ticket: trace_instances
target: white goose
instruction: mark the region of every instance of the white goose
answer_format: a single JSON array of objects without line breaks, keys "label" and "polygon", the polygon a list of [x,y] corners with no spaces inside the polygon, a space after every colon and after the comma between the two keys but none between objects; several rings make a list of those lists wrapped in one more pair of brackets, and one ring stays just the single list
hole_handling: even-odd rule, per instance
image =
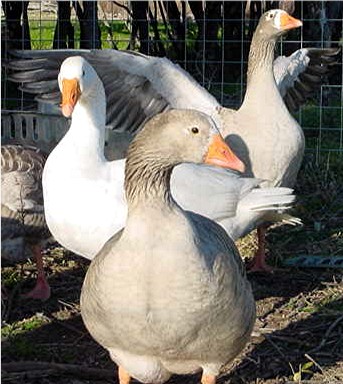
[{"label": "white goose", "polygon": [[[93,258],[107,240],[124,226],[127,212],[123,188],[125,160],[108,161],[104,158],[105,124],[105,96],[102,83],[93,68],[82,58],[77,56],[66,59],[62,64],[59,76],[59,82],[62,93],[62,111],[67,116],[72,115],[72,121],[69,131],[51,153],[46,163],[43,174],[44,205],[47,223],[56,240],[68,249],[89,259]],[[235,240],[256,226],[267,212],[283,212],[294,200],[291,189],[285,188],[255,189],[261,182],[255,179],[243,178],[234,173],[212,167],[203,168],[195,165],[186,164],[180,165],[173,175],[171,189],[180,205],[185,208],[207,216],[218,221]],[[234,154],[230,152],[232,169],[243,170],[243,164]],[[189,111],[182,111],[186,119]]]},{"label": "white goose", "polygon": [[207,115],[196,111],[171,110],[156,116],[148,122],[130,145],[125,172],[125,187],[128,204],[128,215],[124,230],[112,237],[92,261],[83,284],[80,302],[83,321],[94,339],[108,350],[113,361],[119,365],[119,384],[129,384],[132,376],[144,383],[163,384],[173,373],[186,374],[202,370],[201,384],[215,384],[221,367],[234,359],[240,352],[249,339],[255,319],[255,302],[238,251],[233,242],[218,224],[200,215],[182,210],[171,196],[170,177],[173,167],[182,162],[202,162],[231,167],[230,149],[226,145],[214,123]]},{"label": "white goose", "polygon": [[[127,132],[135,132],[147,118],[157,113],[170,108],[192,108],[207,113],[219,123],[222,134],[228,138],[247,166],[247,174],[266,180],[271,185],[292,185],[300,165],[304,146],[304,140],[300,127],[287,110],[280,96],[278,89],[286,101],[288,107],[297,108],[316,87],[320,83],[321,75],[328,71],[329,66],[334,60],[338,50],[305,48],[297,51],[289,57],[281,57],[273,62],[275,44],[280,35],[291,28],[300,26],[301,22],[292,18],[283,10],[272,10],[263,15],[255,33],[251,48],[249,62],[249,76],[247,94],[242,107],[237,112],[223,107],[186,72],[166,59],[145,56],[137,53],[111,50],[19,51],[14,54],[26,60],[11,61],[9,65],[11,69],[19,71],[9,77],[14,81],[24,82],[23,90],[39,94],[38,100],[58,103],[60,93],[56,92],[58,67],[65,58],[71,55],[82,55],[93,65],[104,84],[107,98],[107,123],[117,134],[107,143],[115,149],[118,134],[123,133],[124,141],[129,142]],[[266,269],[263,246],[261,247],[255,268]],[[263,243],[264,231],[260,231]],[[264,101],[268,94],[268,104]],[[211,216],[218,221],[219,217]],[[112,148],[107,148],[110,154]]]},{"label": "white goose", "polygon": [[96,254],[104,243],[115,233],[121,229],[125,220],[127,211],[123,190],[124,172],[124,160],[108,162],[104,155],[105,133],[105,94],[102,84],[93,68],[82,57],[74,57],[63,61],[58,79],[62,95],[62,110],[65,116],[73,115],[70,129],[49,156],[45,165],[43,175],[43,189],[46,220],[50,230],[54,235],[56,240],[68,249],[80,255],[90,259]]}]

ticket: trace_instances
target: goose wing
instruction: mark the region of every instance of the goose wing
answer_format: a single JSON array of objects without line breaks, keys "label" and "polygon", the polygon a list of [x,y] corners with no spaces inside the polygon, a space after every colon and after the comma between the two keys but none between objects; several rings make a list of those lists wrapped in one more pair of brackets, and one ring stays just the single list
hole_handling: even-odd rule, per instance
[{"label": "goose wing", "polygon": [[337,56],[341,49],[331,48],[324,49],[316,48],[304,48],[296,51],[289,56],[279,56],[274,62],[274,76],[280,92],[288,108],[291,112],[295,112],[312,96],[315,91],[319,89],[323,82],[323,77],[327,74],[334,63],[337,62]]},{"label": "goose wing", "polygon": [[25,253],[17,250],[24,249],[25,239],[34,243],[50,236],[49,232],[46,225],[43,207],[43,199],[41,179],[46,156],[40,151],[32,147],[25,147],[18,145],[3,145],[1,148],[1,182],[2,191],[1,220],[2,226],[1,233],[3,257],[8,260],[14,262],[21,260],[22,255],[25,259]]},{"label": "goose wing", "polygon": [[295,197],[291,188],[258,188],[262,180],[252,178],[242,177],[239,173],[225,169],[211,166],[184,163],[174,168],[171,179],[171,191],[174,198],[184,210],[195,212],[216,222],[222,226],[230,237],[235,240],[247,234],[272,215],[279,216],[293,205]]},{"label": "goose wing", "polygon": [[46,157],[42,152],[35,148],[31,147],[25,147],[17,145],[5,145],[1,147],[1,175],[2,197],[2,204],[13,211],[18,212],[24,211],[39,212],[43,212],[43,197],[41,179]]},{"label": "goose wing", "polygon": [[107,123],[112,129],[134,133],[142,124],[147,119],[169,108],[197,109],[212,116],[216,114],[218,102],[185,71],[167,59],[148,56],[134,52],[111,50],[43,50],[41,51],[14,51],[12,55],[17,58],[10,61],[7,65],[10,70],[9,79],[22,84],[20,89],[37,95],[37,100],[56,104],[60,102],[57,78],[59,68],[64,59],[73,55],[83,56],[96,70],[104,85],[107,99]]},{"label": "goose wing", "polygon": [[[37,95],[37,100],[58,105],[60,101],[60,93],[58,88],[57,77],[60,66],[65,58],[76,55],[84,56],[96,70],[104,85],[107,99],[107,125],[114,130],[134,133],[149,118],[167,109],[172,108],[194,109],[199,110],[215,118],[220,105],[215,98],[201,86],[183,69],[166,58],[147,56],[136,52],[111,50],[41,50],[39,51],[12,51],[14,59],[9,61],[6,66],[10,69],[9,79],[22,84],[20,88],[24,91]],[[332,48],[325,49],[313,48],[304,48],[296,51],[288,57],[280,56],[274,62],[274,75],[281,94],[288,108],[292,111],[296,111],[322,84],[322,78],[336,61],[340,49]]]}]

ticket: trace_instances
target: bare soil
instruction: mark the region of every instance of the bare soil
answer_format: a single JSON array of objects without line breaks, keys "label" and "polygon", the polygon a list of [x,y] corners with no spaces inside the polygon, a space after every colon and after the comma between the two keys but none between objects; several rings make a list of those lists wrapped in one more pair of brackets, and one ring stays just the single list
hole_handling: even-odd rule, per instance
[{"label": "bare soil", "polygon": [[[343,383],[343,288],[342,269],[296,268],[285,268],[282,261],[302,254],[332,256],[343,255],[343,175],[340,157],[337,162],[318,166],[310,162],[306,163],[300,173],[297,187],[298,203],[295,212],[305,222],[302,227],[283,226],[270,229],[267,236],[269,263],[282,268],[272,273],[249,273],[248,277],[252,285],[257,304],[257,320],[251,340],[242,353],[230,366],[225,367],[218,380],[218,384],[274,384],[278,383],[331,384]],[[89,263],[54,244],[46,253],[45,264],[52,291],[52,297],[45,303],[21,298],[20,293],[27,292],[34,283],[35,266],[28,262],[23,265],[2,268],[2,284],[6,288],[7,298],[2,297],[2,379],[4,383],[33,384],[93,384],[118,383],[115,364],[109,359],[108,353],[91,338],[83,325],[79,309],[80,290]],[[252,234],[240,241],[239,247],[243,257],[250,258],[256,246],[255,236]],[[173,376],[168,384],[200,384],[200,375]]]},{"label": "bare soil", "polygon": [[[318,270],[282,269],[270,274],[260,273],[249,273],[249,279],[253,287],[258,309],[258,318],[251,341],[241,355],[230,367],[226,367],[218,383],[248,384],[257,383],[267,384],[293,382],[301,377],[309,383],[343,383],[343,287],[340,276],[328,270]],[[90,337],[81,320],[79,309],[79,295],[88,262],[70,254],[59,247],[47,252],[46,263],[52,290],[52,297],[45,303],[20,298],[19,292],[26,292],[34,281],[30,276],[34,270],[33,266],[27,263],[22,270],[20,266],[2,269],[5,277],[11,273],[20,277],[7,298],[3,300],[3,321],[2,366],[4,382],[33,384],[38,383],[75,384],[98,383],[117,383],[116,368],[105,350]],[[200,382],[200,376],[174,376],[169,383],[195,384]],[[304,368],[306,372],[300,374]],[[308,361],[310,366],[306,369]]]}]

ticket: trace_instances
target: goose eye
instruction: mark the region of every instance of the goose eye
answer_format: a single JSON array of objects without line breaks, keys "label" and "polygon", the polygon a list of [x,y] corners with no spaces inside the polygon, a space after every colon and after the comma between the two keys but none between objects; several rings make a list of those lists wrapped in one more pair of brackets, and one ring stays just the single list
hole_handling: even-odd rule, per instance
[{"label": "goose eye", "polygon": [[199,129],[196,127],[192,127],[191,131],[193,131],[191,132],[195,134],[199,133]]},{"label": "goose eye", "polygon": [[83,78],[85,74],[85,70],[83,70],[82,72],[82,76]]}]

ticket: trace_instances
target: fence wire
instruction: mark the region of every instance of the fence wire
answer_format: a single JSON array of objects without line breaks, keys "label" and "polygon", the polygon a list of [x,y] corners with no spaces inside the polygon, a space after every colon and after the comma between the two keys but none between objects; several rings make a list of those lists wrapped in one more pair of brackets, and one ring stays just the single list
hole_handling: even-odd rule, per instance
[{"label": "fence wire", "polygon": [[[187,2],[178,2],[180,13],[184,15],[184,32],[185,40],[170,39],[170,32],[161,12],[161,6],[166,7],[168,2],[162,5],[158,2],[149,1],[151,15],[155,14],[158,21],[157,30],[166,49],[179,42],[182,49],[177,58],[170,54],[170,59],[180,64],[188,71],[226,107],[238,108],[244,97],[245,89],[247,58],[251,37],[248,32],[248,26],[257,25],[258,17],[246,18],[246,1],[238,2],[240,18],[226,18],[225,7],[231,7],[230,1],[221,2],[221,13],[219,18],[210,20],[220,25],[218,35],[213,39],[202,39],[200,48],[194,53],[194,37],[198,27]],[[295,116],[306,133],[306,149],[319,155],[328,152],[343,154],[343,98],[342,79],[343,75],[341,50],[339,61],[326,83],[322,85],[316,97],[301,108]],[[298,34],[292,34],[281,41],[278,47],[279,54],[287,54],[302,47],[325,47],[342,45],[343,16],[340,11],[333,15],[328,10],[326,1],[313,2],[317,9],[310,18],[306,18],[303,1],[301,1],[301,16],[303,27]],[[152,41],[152,36],[156,28],[151,17],[147,18],[149,37],[147,41],[133,41],[131,34],[133,28],[129,2],[98,1],[98,9],[97,20],[93,16],[90,22],[99,23],[102,49],[113,49],[139,48],[146,43],[148,54],[155,54]],[[52,49],[57,18],[57,1],[30,1],[28,11],[31,49]],[[6,72],[2,75],[2,110],[32,111],[36,109],[33,100],[29,95],[13,90],[6,80]],[[80,48],[80,34],[79,21],[74,9],[72,9],[70,21],[74,31],[74,48]],[[2,55],[4,55],[13,41],[6,33],[6,21],[2,10]],[[240,32],[235,38],[227,38],[225,31],[228,25]],[[228,47],[238,52],[233,60],[228,53]],[[211,57],[208,53],[213,51],[213,43],[218,46],[215,57]],[[204,36],[207,23],[204,17],[203,28]],[[23,49],[25,36],[21,36],[21,43]],[[93,24],[93,32],[97,29]],[[304,34],[309,30],[313,32]]]}]

